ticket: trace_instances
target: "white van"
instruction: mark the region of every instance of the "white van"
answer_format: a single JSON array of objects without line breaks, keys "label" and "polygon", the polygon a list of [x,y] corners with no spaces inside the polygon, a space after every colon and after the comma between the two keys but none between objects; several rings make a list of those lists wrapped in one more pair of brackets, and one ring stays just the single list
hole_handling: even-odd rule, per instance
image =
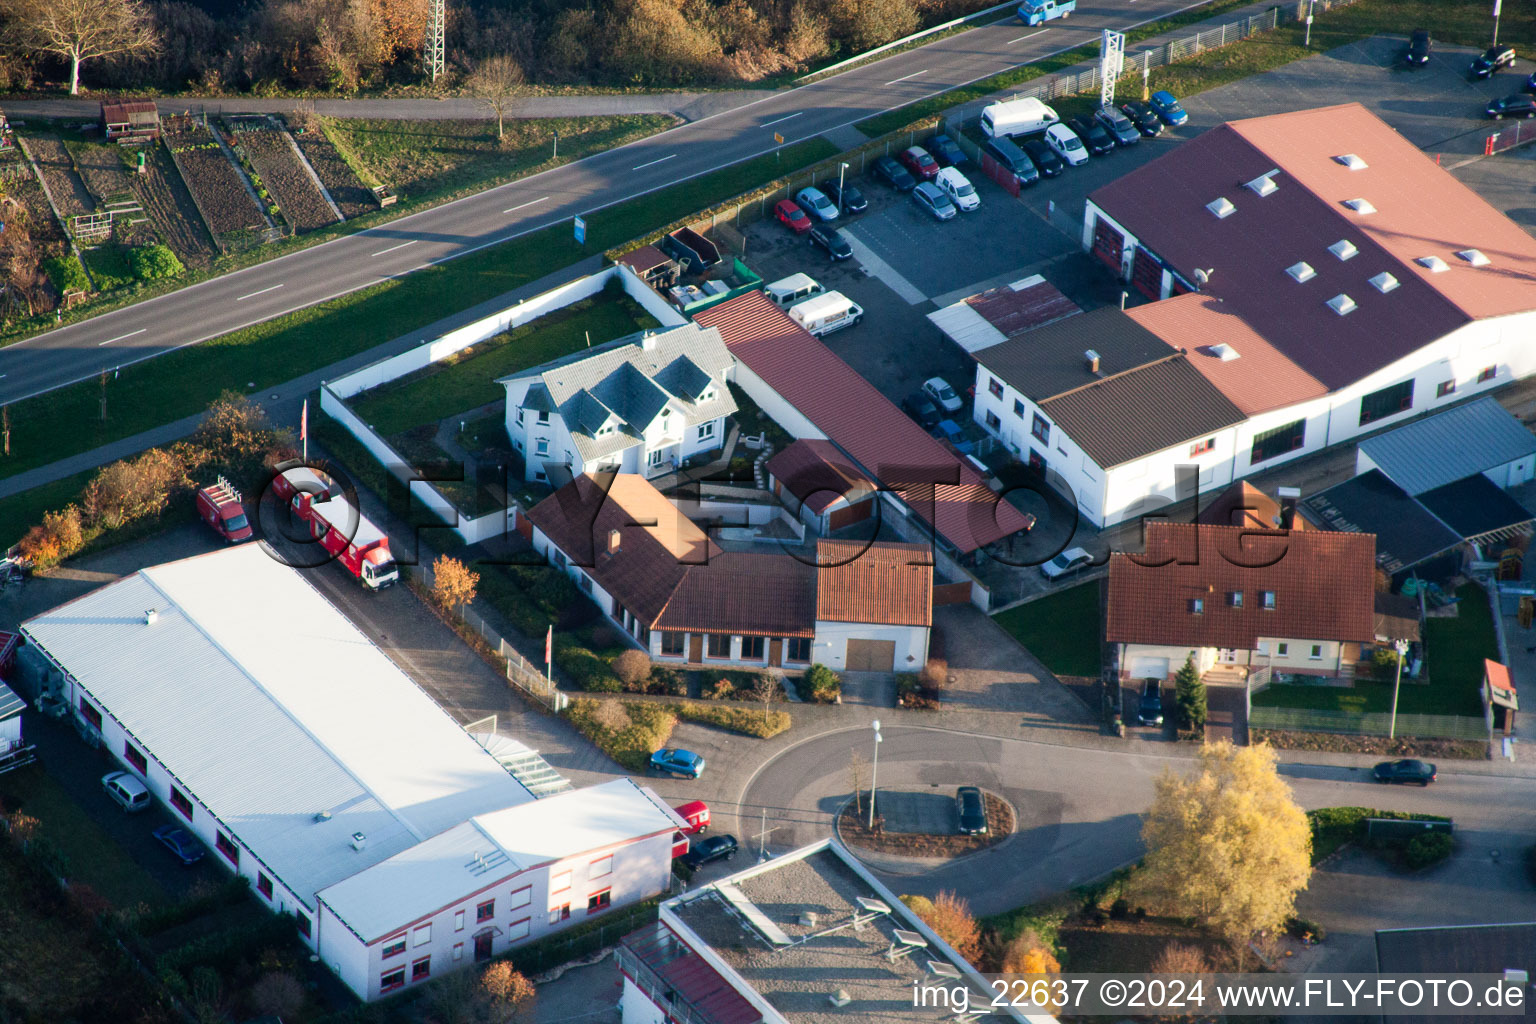
[{"label": "white van", "polygon": [[935,180],[935,184],[947,195],[961,211],[968,212],[978,209],[980,205],[980,199],[970,181],[955,167],[948,167],[941,170]]},{"label": "white van", "polygon": [[812,335],[821,336],[843,328],[855,325],[863,316],[863,309],[838,291],[830,291],[800,303],[788,309],[789,316]]},{"label": "white van", "polygon": [[993,103],[983,109],[980,120],[982,131],[989,137],[1026,135],[1043,131],[1060,120],[1056,112],[1037,98],[1027,97],[1018,99]]},{"label": "white van", "polygon": [[106,794],[126,811],[131,812],[144,810],[151,804],[151,797],[146,787],[138,778],[125,771],[117,771],[104,776],[101,781]]},{"label": "white van", "polygon": [[774,303],[786,309],[812,297],[823,294],[825,288],[805,273],[797,273],[785,278],[771,283],[765,286],[764,292]]}]

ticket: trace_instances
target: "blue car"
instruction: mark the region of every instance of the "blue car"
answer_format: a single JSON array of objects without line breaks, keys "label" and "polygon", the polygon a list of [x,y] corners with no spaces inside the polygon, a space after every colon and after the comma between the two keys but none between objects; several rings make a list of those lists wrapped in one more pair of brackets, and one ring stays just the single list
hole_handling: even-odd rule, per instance
[{"label": "blue car", "polygon": [[947,167],[957,166],[967,163],[968,159],[963,149],[947,135],[940,134],[932,137],[923,143],[924,147],[932,154],[941,165]]},{"label": "blue car", "polygon": [[705,767],[705,758],[695,753],[679,748],[666,748],[651,754],[650,766],[653,770],[694,779],[699,778]]},{"label": "blue car", "polygon": [[1187,123],[1188,115],[1173,95],[1166,91],[1159,91],[1152,94],[1149,102],[1157,115],[1168,125],[1176,127]]},{"label": "blue car", "polygon": [[155,839],[163,845],[185,866],[192,866],[204,857],[204,848],[192,835],[183,828],[173,825],[168,825],[155,829],[152,833]]}]

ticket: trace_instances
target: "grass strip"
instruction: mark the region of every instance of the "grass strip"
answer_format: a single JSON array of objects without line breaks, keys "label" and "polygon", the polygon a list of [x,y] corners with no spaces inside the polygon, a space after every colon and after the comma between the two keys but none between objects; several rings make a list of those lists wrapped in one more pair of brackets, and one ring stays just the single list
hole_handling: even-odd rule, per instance
[{"label": "grass strip", "polygon": [[1098,677],[1100,669],[1100,633],[1099,583],[1087,582],[1004,611],[994,616],[994,621],[1037,657],[1051,672],[1061,675]]},{"label": "grass strip", "polygon": [[1446,821],[1451,819],[1437,815],[1375,809],[1352,806],[1319,809],[1307,812],[1312,838],[1312,864],[1315,866],[1349,842],[1365,837],[1367,819],[1374,818],[1415,821]]}]

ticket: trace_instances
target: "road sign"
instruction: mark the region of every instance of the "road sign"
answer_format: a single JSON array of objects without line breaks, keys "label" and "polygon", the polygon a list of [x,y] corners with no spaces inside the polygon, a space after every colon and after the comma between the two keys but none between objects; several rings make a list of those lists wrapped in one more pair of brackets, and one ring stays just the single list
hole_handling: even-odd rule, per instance
[{"label": "road sign", "polygon": [[780,133],[774,133],[773,137],[776,144],[782,145],[785,141],[784,136]]},{"label": "road sign", "polygon": [[576,243],[584,245],[586,238],[586,221],[581,217],[576,215],[573,219],[574,236]]}]

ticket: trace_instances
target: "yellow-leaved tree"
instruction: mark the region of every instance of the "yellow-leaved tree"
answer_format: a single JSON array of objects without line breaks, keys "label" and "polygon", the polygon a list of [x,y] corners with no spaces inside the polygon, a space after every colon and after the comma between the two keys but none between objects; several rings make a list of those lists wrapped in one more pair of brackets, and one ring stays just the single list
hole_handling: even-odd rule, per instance
[{"label": "yellow-leaved tree", "polygon": [[1154,801],[1144,820],[1142,835],[1148,850],[1138,883],[1148,902],[1174,914],[1193,918],[1238,946],[1261,932],[1278,930],[1293,913],[1296,894],[1306,887],[1310,873],[1311,836],[1307,819],[1276,770],[1273,750],[1263,745],[1237,748],[1225,741],[1203,747],[1198,769],[1181,777],[1167,770],[1156,782]]}]

